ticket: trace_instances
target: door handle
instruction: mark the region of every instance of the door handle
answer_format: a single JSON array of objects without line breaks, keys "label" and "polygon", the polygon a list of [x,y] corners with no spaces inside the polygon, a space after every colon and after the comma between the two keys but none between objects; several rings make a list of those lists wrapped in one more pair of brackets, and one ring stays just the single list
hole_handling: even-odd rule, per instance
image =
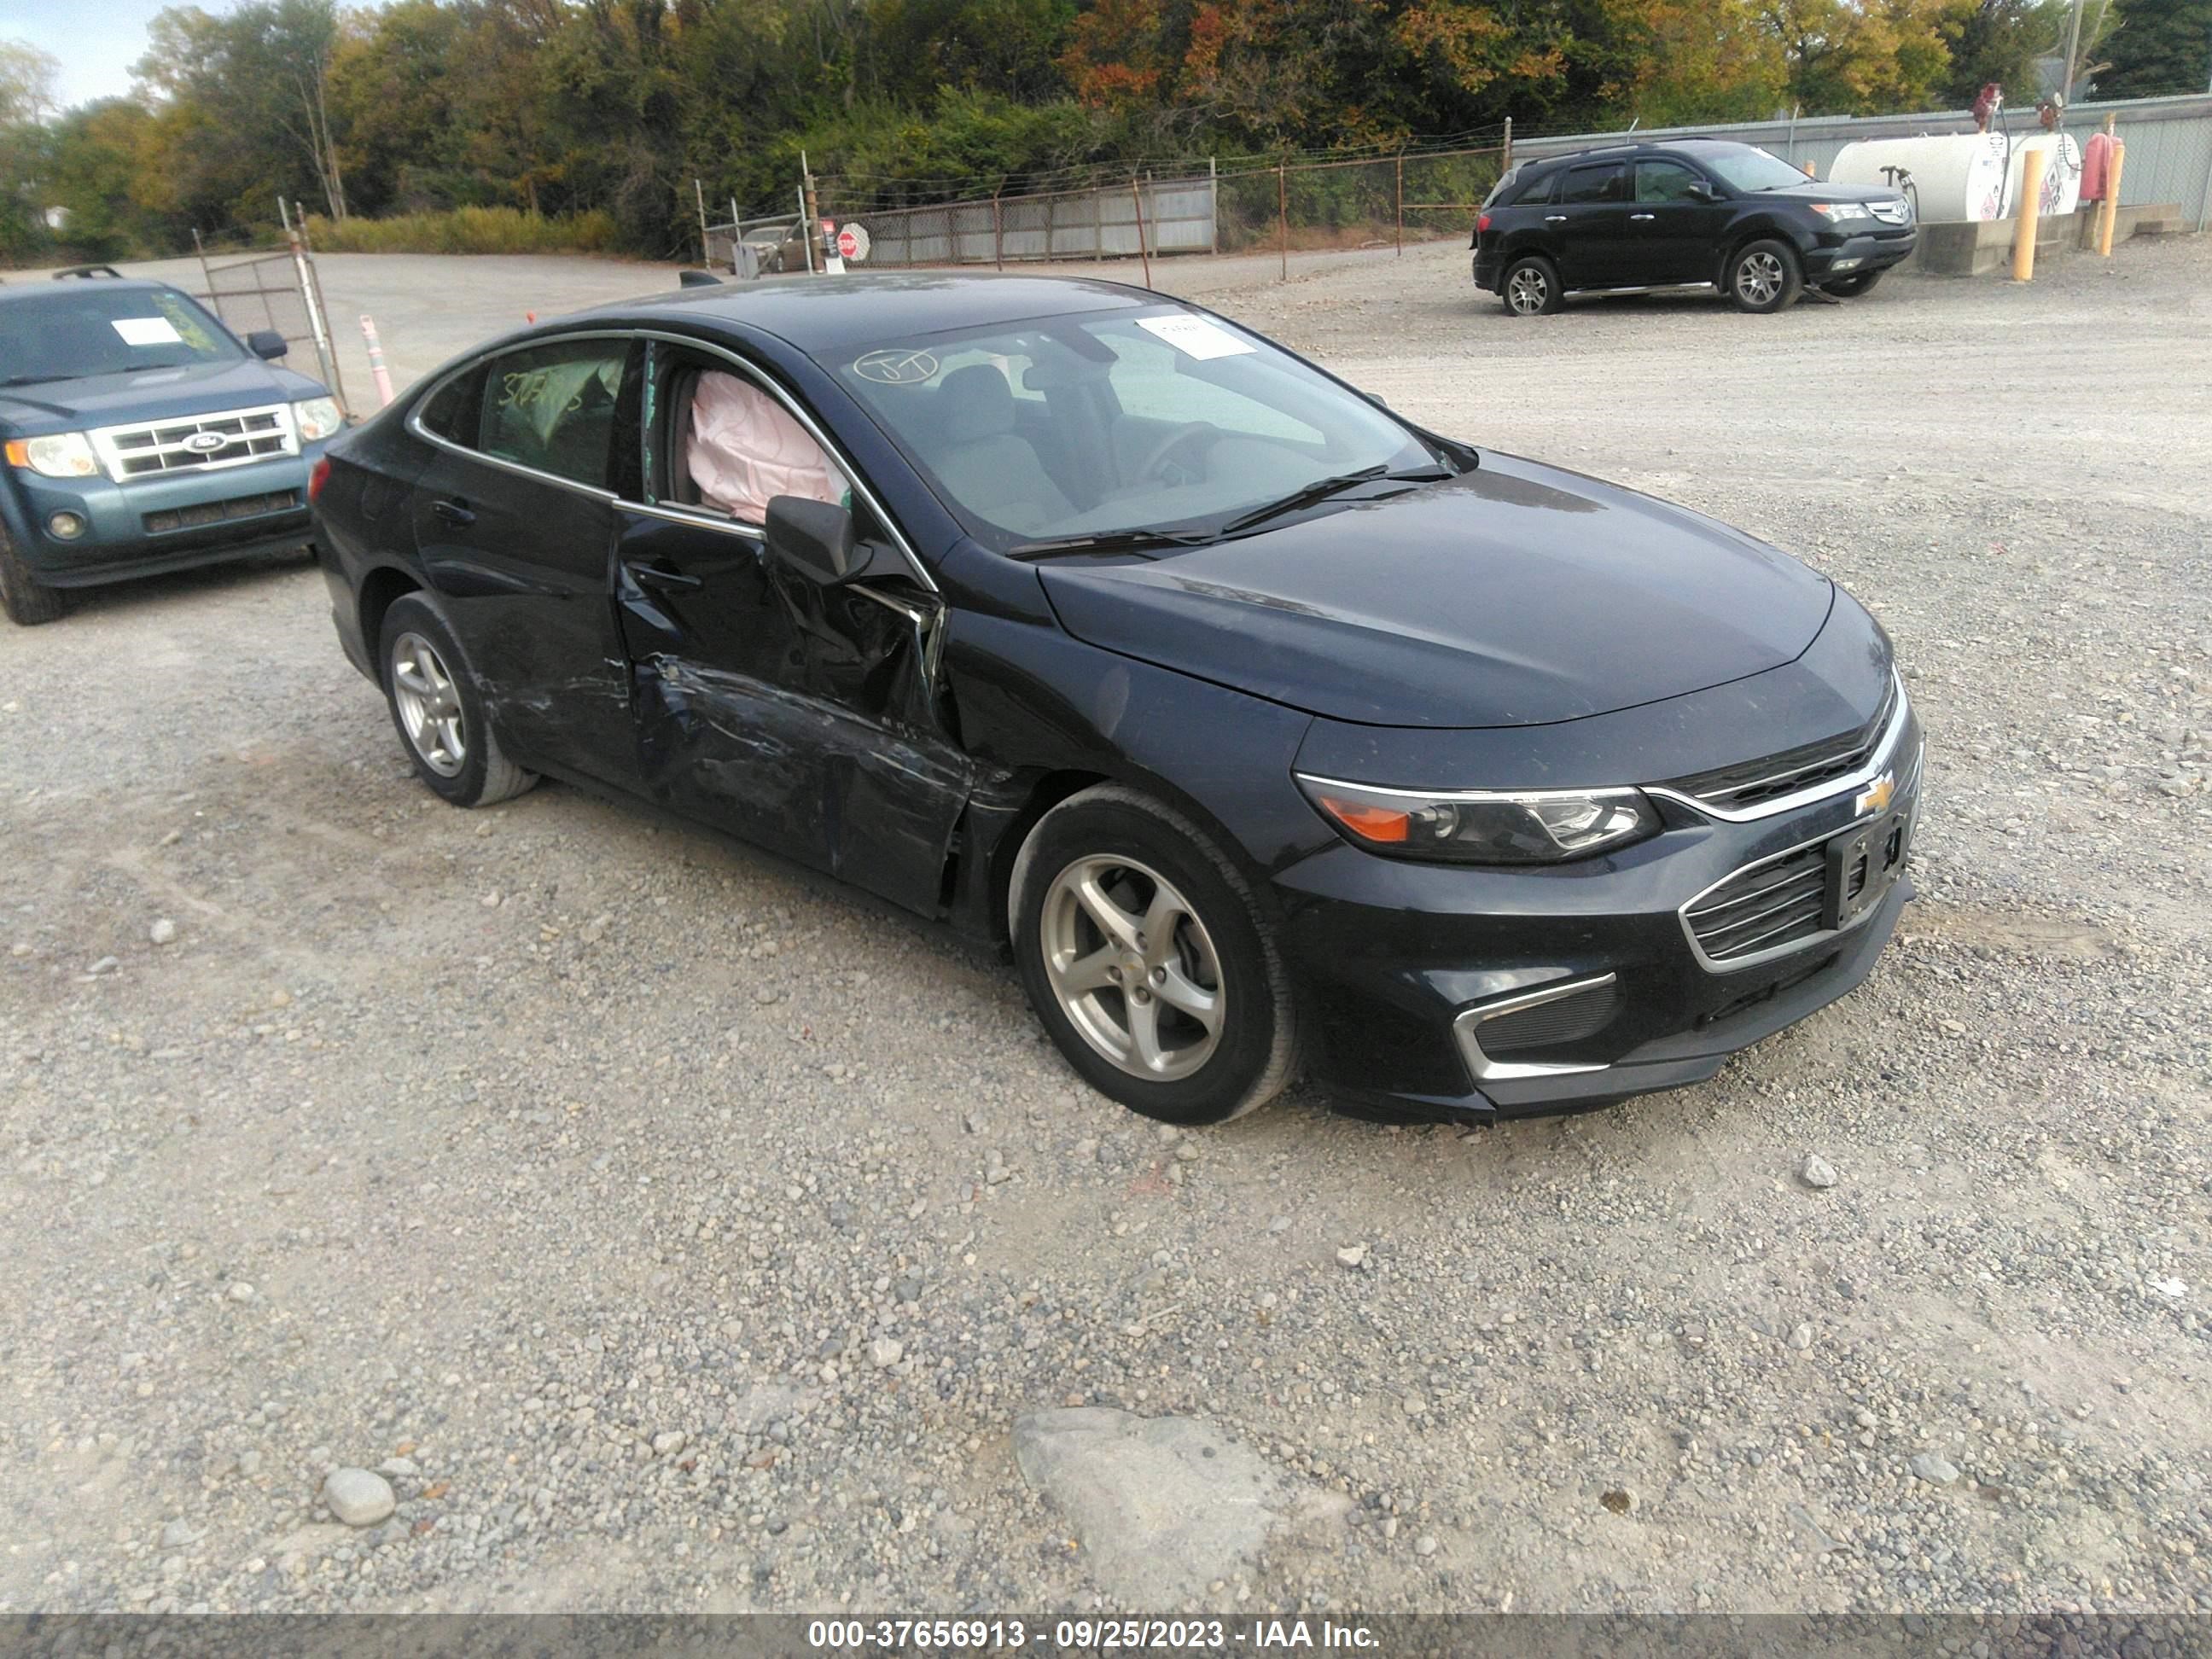
[{"label": "door handle", "polygon": [[1551,214],[1545,216],[1545,222],[1548,223],[1556,222],[1565,222],[1568,216],[1562,214]]},{"label": "door handle", "polygon": [[703,586],[703,580],[697,576],[652,566],[625,566],[634,580],[641,586],[682,591],[697,590]]},{"label": "door handle", "polygon": [[477,515],[460,501],[453,499],[437,499],[431,503],[432,511],[439,517],[450,524],[459,526],[472,524]]},{"label": "door handle", "polygon": [[1638,213],[1630,216],[1631,222],[1647,222],[1653,221],[1656,216],[1650,213]]}]

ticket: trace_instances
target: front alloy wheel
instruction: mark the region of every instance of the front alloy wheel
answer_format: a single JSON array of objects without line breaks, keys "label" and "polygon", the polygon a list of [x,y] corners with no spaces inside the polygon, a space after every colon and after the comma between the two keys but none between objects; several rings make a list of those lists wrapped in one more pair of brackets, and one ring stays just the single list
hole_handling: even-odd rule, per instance
[{"label": "front alloy wheel", "polygon": [[1296,1028],[1289,978],[1261,901],[1239,866],[1194,823],[1147,794],[1104,783],[1080,792],[1045,812],[1023,842],[1009,877],[1009,925],[1017,966],[1034,1011],[1069,1065],[1097,1091],[1141,1114],[1181,1125],[1219,1123],[1263,1104],[1283,1089],[1296,1066]]},{"label": "front alloy wheel", "polygon": [[1784,309],[1796,301],[1802,292],[1803,278],[1795,252],[1778,240],[1761,240],[1747,245],[1733,257],[1726,274],[1726,289],[1737,308],[1754,313],[1770,313]]},{"label": "front alloy wheel", "polygon": [[1216,1049],[1226,1000],[1218,953],[1191,902],[1160,873],[1132,859],[1091,857],[1076,860],[1054,878],[1044,897],[1040,940],[1053,993],[1067,1020],[1093,1048],[1125,1073],[1149,1081],[1188,1077],[1204,1065]]}]

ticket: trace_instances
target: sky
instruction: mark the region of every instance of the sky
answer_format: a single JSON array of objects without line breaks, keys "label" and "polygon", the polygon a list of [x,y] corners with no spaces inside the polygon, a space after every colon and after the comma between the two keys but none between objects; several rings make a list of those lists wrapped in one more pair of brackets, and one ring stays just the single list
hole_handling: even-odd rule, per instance
[{"label": "sky", "polygon": [[[62,65],[58,94],[65,106],[128,92],[131,88],[130,67],[147,51],[147,24],[173,0],[0,0],[0,39],[21,39],[52,55]],[[217,13],[230,9],[227,0],[198,0],[204,9]]]}]

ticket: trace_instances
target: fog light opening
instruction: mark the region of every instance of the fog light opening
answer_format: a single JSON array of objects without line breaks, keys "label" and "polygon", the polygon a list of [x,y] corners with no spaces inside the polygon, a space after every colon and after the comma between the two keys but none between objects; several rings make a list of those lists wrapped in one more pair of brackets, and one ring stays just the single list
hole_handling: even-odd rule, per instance
[{"label": "fog light opening", "polygon": [[81,538],[88,528],[87,521],[81,514],[67,511],[58,511],[50,515],[46,524],[49,532],[58,540],[72,541]]}]

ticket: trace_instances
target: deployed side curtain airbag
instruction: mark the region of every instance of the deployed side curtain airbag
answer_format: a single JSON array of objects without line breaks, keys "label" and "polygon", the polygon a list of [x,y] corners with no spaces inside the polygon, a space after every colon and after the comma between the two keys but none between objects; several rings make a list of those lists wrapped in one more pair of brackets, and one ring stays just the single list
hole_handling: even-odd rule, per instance
[{"label": "deployed side curtain airbag", "polygon": [[846,500],[847,480],[803,427],[772,396],[738,375],[712,370],[699,374],[692,398],[685,465],[703,502],[749,524],[763,523],[769,500],[786,494],[836,504]]}]

